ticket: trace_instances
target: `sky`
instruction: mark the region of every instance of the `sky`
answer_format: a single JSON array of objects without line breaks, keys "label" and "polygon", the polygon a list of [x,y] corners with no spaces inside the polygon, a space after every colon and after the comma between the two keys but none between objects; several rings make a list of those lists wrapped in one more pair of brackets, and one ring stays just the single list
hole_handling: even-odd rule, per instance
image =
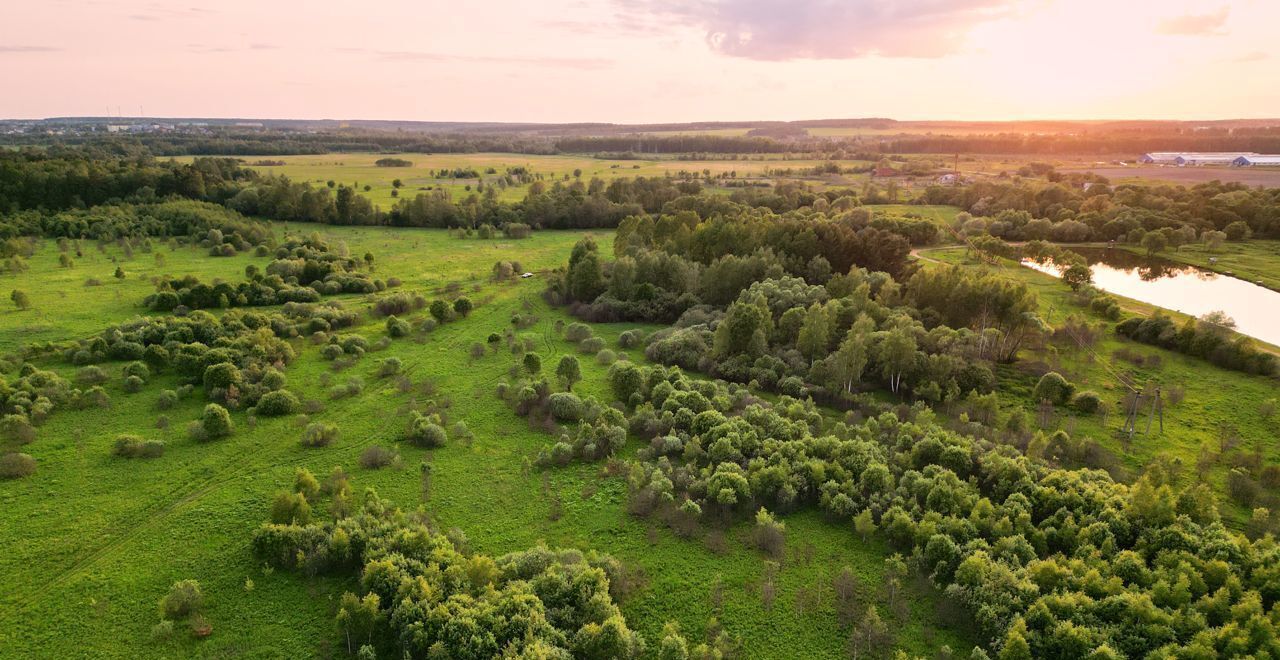
[{"label": "sky", "polygon": [[1273,29],[1280,24],[1280,3],[1275,0],[616,0],[365,0],[361,2],[229,0],[47,0],[9,5],[0,21],[0,119],[90,115],[631,123],[879,117],[902,119],[1202,119],[1280,117],[1280,60]]}]

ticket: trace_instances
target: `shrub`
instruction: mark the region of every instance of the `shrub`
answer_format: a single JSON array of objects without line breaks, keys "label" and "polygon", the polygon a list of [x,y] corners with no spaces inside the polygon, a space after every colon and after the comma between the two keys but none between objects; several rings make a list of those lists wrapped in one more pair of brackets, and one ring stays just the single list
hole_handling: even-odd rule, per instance
[{"label": "shrub", "polygon": [[305,447],[326,447],[333,443],[337,439],[339,432],[337,427],[333,425],[319,422],[314,422],[307,425],[301,438],[301,444]]},{"label": "shrub", "polygon": [[124,377],[136,376],[144,381],[150,378],[151,373],[149,368],[144,362],[138,361],[132,361],[123,368],[122,373]]},{"label": "shrub", "polygon": [[402,367],[402,361],[398,358],[392,357],[386,359],[381,362],[377,376],[383,378],[389,377],[399,373]]},{"label": "shrub", "polygon": [[126,393],[136,393],[142,390],[145,385],[145,381],[137,375],[131,375],[124,379],[123,388]]},{"label": "shrub", "polygon": [[163,441],[155,440],[146,440],[136,435],[128,434],[117,435],[113,448],[113,454],[120,457],[131,458],[153,458],[161,456],[164,451],[165,445]]},{"label": "shrub", "polygon": [[198,423],[198,432],[193,434],[193,439],[200,441],[206,441],[229,436],[235,430],[229,413],[225,407],[215,403],[210,403],[205,408],[201,419]]},{"label": "shrub", "polygon": [[642,346],[644,342],[644,335],[643,331],[636,329],[632,329],[624,332],[620,334],[618,342],[621,348],[628,349]]},{"label": "shrub", "polygon": [[605,344],[604,340],[599,337],[589,337],[579,343],[579,351],[588,354],[596,354],[604,348]]},{"label": "shrub", "polygon": [[450,313],[450,307],[447,302],[440,300],[434,300],[429,307],[429,312],[433,318],[439,323],[443,323],[448,320]]},{"label": "shrub", "polygon": [[1033,393],[1034,400],[1038,402],[1048,401],[1056,405],[1061,405],[1069,400],[1074,391],[1074,386],[1065,379],[1061,374],[1052,371],[1043,375],[1035,387]]},{"label": "shrub", "polygon": [[596,353],[596,360],[599,365],[606,366],[611,365],[618,360],[617,355],[614,351],[607,349],[603,349]]},{"label": "shrub", "polygon": [[182,580],[173,584],[169,592],[160,602],[160,614],[162,619],[171,621],[184,619],[198,614],[203,605],[203,597],[199,583],[194,580]]},{"label": "shrub", "polygon": [[389,316],[385,324],[387,333],[391,337],[398,338],[408,336],[412,329],[410,323],[394,316]]},{"label": "shrub", "polygon": [[1071,405],[1081,412],[1088,413],[1093,413],[1098,411],[1102,406],[1102,399],[1098,393],[1091,391],[1082,391],[1075,394],[1071,401]]},{"label": "shrub", "polygon": [[75,380],[79,383],[85,385],[98,385],[106,382],[109,378],[106,372],[98,366],[86,366],[76,372]]},{"label": "shrub", "polygon": [[577,421],[581,419],[585,411],[585,406],[583,402],[577,395],[566,392],[558,392],[550,395],[548,399],[548,411],[559,421]]},{"label": "shrub", "polygon": [[416,412],[410,422],[407,439],[412,445],[428,448],[434,448],[443,446],[447,439],[447,434],[444,428],[437,423],[435,417],[422,415]]},{"label": "shrub", "polygon": [[178,401],[178,395],[176,391],[171,389],[166,389],[161,392],[156,402],[156,408],[162,410],[167,410],[172,408]]},{"label": "shrub", "polygon": [[335,360],[344,355],[344,350],[340,345],[334,344],[329,344],[324,347],[321,352],[322,357],[327,360]]},{"label": "shrub", "polygon": [[333,387],[330,391],[330,398],[335,399],[349,398],[358,395],[363,391],[364,385],[363,380],[358,377],[350,377],[344,384]]},{"label": "shrub", "polygon": [[365,448],[358,459],[361,466],[367,469],[379,469],[394,464],[400,460],[399,454],[392,449],[376,445]]},{"label": "shrub", "polygon": [[0,455],[0,479],[14,479],[28,476],[36,472],[36,460],[28,454],[16,452],[10,452]]},{"label": "shrub", "polygon": [[577,343],[592,336],[592,332],[589,326],[585,324],[576,322],[569,325],[565,331],[565,339],[573,343]]},{"label": "shrub", "polygon": [[271,417],[292,414],[298,411],[301,406],[299,399],[293,393],[286,390],[276,390],[264,394],[259,400],[255,410],[258,415]]}]

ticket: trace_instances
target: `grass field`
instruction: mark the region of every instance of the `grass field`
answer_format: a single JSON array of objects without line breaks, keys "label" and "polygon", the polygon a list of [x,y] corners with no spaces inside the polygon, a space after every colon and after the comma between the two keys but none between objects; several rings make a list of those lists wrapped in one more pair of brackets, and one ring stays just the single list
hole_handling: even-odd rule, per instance
[{"label": "grass field", "polygon": [[[1280,462],[1280,425],[1275,418],[1265,420],[1259,412],[1263,402],[1277,395],[1276,379],[1244,374],[1215,367],[1204,360],[1118,338],[1111,328],[1114,324],[1073,303],[1070,289],[1056,278],[1006,260],[995,266],[981,266],[967,257],[962,247],[928,250],[924,256],[946,263],[993,268],[997,274],[1028,285],[1039,296],[1041,317],[1052,324],[1060,325],[1072,314],[1106,327],[1089,351],[1073,346],[1053,346],[1038,354],[1024,350],[1023,359],[1043,361],[1081,388],[1096,391],[1118,412],[1125,389],[1115,374],[1127,374],[1135,384],[1157,381],[1166,389],[1181,387],[1186,395],[1181,403],[1165,406],[1163,433],[1154,424],[1150,435],[1140,432],[1130,445],[1120,432],[1125,414],[1078,415],[1064,409],[1057,411],[1053,426],[1068,429],[1073,435],[1093,438],[1118,457],[1129,475],[1137,475],[1158,456],[1168,456],[1181,465],[1183,478],[1194,478],[1196,459],[1203,442],[1216,446],[1224,428],[1234,429],[1241,438],[1257,439],[1266,462]],[[1036,414],[1031,394],[1038,376],[1011,368],[1002,371],[998,391],[1005,407],[1022,407],[1030,416]],[[1219,462],[1210,473],[1224,516],[1239,526],[1248,518],[1248,513],[1225,497],[1226,462]],[[1113,353],[1121,347],[1142,355],[1159,355],[1158,364],[1139,366],[1116,358]],[[1120,298],[1126,316],[1153,313],[1152,305]],[[1142,415],[1140,431],[1146,431],[1146,414]]]},{"label": "grass field", "polygon": [[[1275,290],[1280,290],[1280,241],[1264,240],[1251,240],[1225,243],[1219,250],[1212,250],[1202,244],[1185,245],[1176,250],[1160,253],[1162,257],[1242,279]],[[1140,248],[1125,246],[1132,252],[1146,254]]]},{"label": "grass field", "polygon": [[[179,430],[205,405],[199,394],[167,412],[172,430],[157,430],[154,403],[160,389],[174,386],[173,376],[158,376],[140,394],[126,394],[113,379],[110,409],[56,412],[26,449],[39,463],[38,473],[24,480],[0,482],[0,599],[0,656],[181,657],[327,657],[338,640],[332,623],[337,598],[351,582],[265,571],[248,552],[252,532],[266,517],[272,494],[291,485],[295,467],[305,466],[321,477],[338,464],[350,471],[357,494],[368,486],[407,509],[424,504],[441,528],[462,528],[476,551],[499,554],[540,542],[612,552],[640,577],[639,587],[622,605],[630,624],[654,641],[665,621],[678,620],[692,639],[700,637],[710,617],[712,585],[723,584],[722,624],[756,657],[835,657],[842,652],[845,636],[835,621],[831,576],[850,564],[869,593],[877,595],[886,548],[857,540],[848,524],[834,524],[811,512],[788,516],[788,555],[778,575],[778,602],[766,611],[759,592],[766,561],[742,542],[746,527],[730,528],[725,551],[714,552],[700,540],[682,540],[624,513],[624,480],[602,474],[599,464],[540,471],[526,464],[550,438],[504,407],[493,388],[515,358],[504,350],[472,360],[466,349],[509,326],[513,313],[537,314],[538,322],[520,333],[533,339],[546,364],[573,349],[552,330],[556,319],[569,319],[541,302],[539,278],[496,285],[485,280],[493,260],[516,259],[535,271],[563,263],[580,232],[540,232],[521,242],[453,239],[443,231],[303,226],[358,253],[372,251],[379,277],[399,276],[407,289],[432,297],[439,288],[455,281],[478,304],[471,316],[415,338],[400,339],[336,375],[309,342],[296,340],[299,357],[287,370],[288,388],[303,398],[323,400],[326,408],[310,418],[339,425],[340,439],[327,449],[302,448],[295,419],[262,419],[251,429],[243,413],[234,413],[238,431],[229,439],[196,445]],[[50,319],[48,333],[86,334],[136,313],[133,302],[146,292],[141,275],[117,283],[119,298],[70,290],[84,273],[68,280],[66,311],[36,308]],[[943,643],[964,651],[975,643],[928,589],[916,585],[905,618],[886,614],[902,649],[928,655]],[[156,603],[172,582],[188,577],[201,581],[214,634],[205,640],[152,641],[149,632],[158,617]],[[466,421],[476,439],[429,451],[399,444],[407,410],[430,399],[447,408],[450,421]],[[166,272],[234,279],[250,258],[219,259],[180,251],[168,257]],[[111,457],[110,443],[122,431],[167,440],[166,455],[147,461]],[[374,444],[399,447],[403,469],[365,470],[356,463],[361,450]],[[406,394],[374,375],[381,358],[400,357],[417,386]],[[338,383],[352,374],[363,377],[367,387],[359,397],[330,401],[324,394],[328,379]],[[584,379],[577,390],[606,398],[602,366],[583,358]],[[57,250],[46,244],[26,275],[33,286],[60,271],[35,267]],[[27,338],[24,322],[4,316],[3,340],[13,346]],[[796,594],[810,588],[822,594],[817,609],[800,611]],[[385,335],[382,322],[370,319],[358,331],[375,341]],[[595,327],[611,346],[628,324]],[[430,489],[425,493],[418,466],[424,460],[433,466]],[[344,296],[346,304],[363,308],[365,297]],[[595,237],[607,254],[611,236],[602,232]],[[95,260],[87,258],[75,267],[88,271]],[[44,364],[70,375],[66,364]]]},{"label": "grass field", "polygon": [[[379,167],[373,163],[388,154],[356,153],[319,155],[242,157],[249,164],[264,160],[283,161],[281,166],[251,166],[263,173],[282,174],[294,180],[324,186],[330,180],[356,188],[386,211],[398,200],[392,196],[394,179],[401,179],[403,186],[399,191],[400,197],[410,197],[429,188],[449,190],[456,200],[474,192],[481,180],[488,186],[510,167],[524,167],[548,181],[572,179],[574,170],[580,170],[583,182],[595,176],[607,181],[617,177],[656,176],[710,172],[712,176],[733,172],[739,177],[764,176],[767,170],[812,168],[827,161],[816,159],[794,159],[780,155],[744,156],[738,159],[684,160],[669,158],[626,160],[599,159],[582,155],[554,155],[550,156],[504,153],[452,154],[402,154],[397,157],[413,162],[411,167]],[[481,177],[466,179],[438,178],[428,172],[456,168],[477,170]],[[518,201],[526,195],[527,185],[498,188],[500,200],[509,202]],[[866,163],[862,161],[840,161],[846,166]]]}]

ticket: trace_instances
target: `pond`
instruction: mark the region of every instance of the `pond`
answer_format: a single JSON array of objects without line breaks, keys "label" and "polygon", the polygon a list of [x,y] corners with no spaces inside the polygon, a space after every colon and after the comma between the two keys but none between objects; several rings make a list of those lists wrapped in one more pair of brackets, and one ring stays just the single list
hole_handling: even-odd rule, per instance
[{"label": "pond", "polygon": [[[1239,332],[1274,345],[1280,345],[1280,293],[1247,281],[1159,258],[1149,258],[1121,249],[1095,248],[1070,248],[1088,260],[1094,285],[1107,292],[1197,317],[1215,311],[1221,311],[1234,320]],[[1058,277],[1062,270],[1051,262],[1042,265],[1025,259],[1022,265]]]}]

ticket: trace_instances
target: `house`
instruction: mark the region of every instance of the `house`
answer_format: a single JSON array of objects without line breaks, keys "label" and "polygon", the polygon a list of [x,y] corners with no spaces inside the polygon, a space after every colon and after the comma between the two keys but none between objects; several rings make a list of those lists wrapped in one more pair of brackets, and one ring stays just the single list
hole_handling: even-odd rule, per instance
[{"label": "house", "polygon": [[1235,159],[1231,162],[1232,166],[1240,167],[1261,166],[1280,166],[1280,155],[1273,155],[1266,154],[1262,155],[1242,156]]}]

